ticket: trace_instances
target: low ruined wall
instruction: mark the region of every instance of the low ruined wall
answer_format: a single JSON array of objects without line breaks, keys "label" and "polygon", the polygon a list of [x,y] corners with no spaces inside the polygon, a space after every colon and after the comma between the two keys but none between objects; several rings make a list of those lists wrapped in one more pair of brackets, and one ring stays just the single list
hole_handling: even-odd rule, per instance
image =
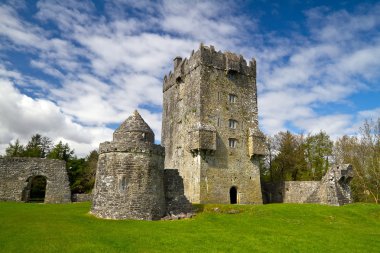
[{"label": "low ruined wall", "polygon": [[263,183],[262,186],[263,197],[264,203],[315,203],[333,205],[338,205],[336,206],[347,204],[352,202],[351,191],[349,184],[353,176],[353,170],[351,165],[347,164],[333,166],[325,175],[321,181],[289,181],[274,183]]},{"label": "low ruined wall", "polygon": [[319,189],[320,185],[320,181],[287,181],[284,183],[283,198],[283,203],[314,203],[318,201],[319,200],[314,200],[309,198],[313,193]]},{"label": "low ruined wall", "polygon": [[68,177],[64,161],[52,159],[30,158],[0,158],[0,201],[23,201],[28,193],[27,190],[30,181],[33,177],[42,176],[46,178],[46,182],[45,203],[62,203],[71,202],[71,195]]},{"label": "low ruined wall", "polygon": [[72,202],[91,202],[93,198],[93,195],[91,193],[87,194],[83,194],[85,193],[81,194],[73,194],[71,198],[72,200]]}]

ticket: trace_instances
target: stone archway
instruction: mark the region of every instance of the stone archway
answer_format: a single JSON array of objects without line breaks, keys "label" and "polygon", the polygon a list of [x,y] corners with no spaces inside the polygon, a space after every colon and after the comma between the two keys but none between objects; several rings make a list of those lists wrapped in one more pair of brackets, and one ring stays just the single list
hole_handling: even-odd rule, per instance
[{"label": "stone archway", "polygon": [[23,189],[21,202],[22,201],[27,202],[39,203],[43,203],[45,199],[46,192],[47,180],[45,176],[38,175],[36,176],[32,176],[27,179],[25,188]]},{"label": "stone archway", "polygon": [[238,203],[238,199],[237,188],[236,186],[232,186],[230,189],[229,193],[230,195],[230,204],[236,204]]},{"label": "stone archway", "polygon": [[43,199],[43,203],[64,203],[71,202],[71,195],[65,162],[60,160],[35,158],[0,158],[0,201],[19,201],[28,202],[35,197],[31,191],[36,180],[41,180],[40,183],[44,184],[45,192],[43,198],[41,198],[42,190],[36,195],[40,195],[39,200]]}]

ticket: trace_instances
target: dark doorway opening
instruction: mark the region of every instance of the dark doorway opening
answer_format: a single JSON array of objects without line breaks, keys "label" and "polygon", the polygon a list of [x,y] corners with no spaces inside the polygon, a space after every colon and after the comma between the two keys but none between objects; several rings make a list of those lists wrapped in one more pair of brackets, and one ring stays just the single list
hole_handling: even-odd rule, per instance
[{"label": "dark doorway opening", "polygon": [[22,201],[29,202],[39,203],[43,203],[45,199],[46,189],[46,184],[47,182],[45,177],[43,176],[36,176],[28,178],[26,187],[24,189],[22,195]]},{"label": "dark doorway opening", "polygon": [[237,204],[237,188],[234,186],[230,188],[230,203],[233,204]]}]

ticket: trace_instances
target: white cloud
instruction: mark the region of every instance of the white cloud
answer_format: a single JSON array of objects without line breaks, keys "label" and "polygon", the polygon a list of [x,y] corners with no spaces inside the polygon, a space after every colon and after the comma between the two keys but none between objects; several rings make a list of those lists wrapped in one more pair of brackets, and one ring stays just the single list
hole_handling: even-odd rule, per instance
[{"label": "white cloud", "polygon": [[[259,112],[262,126],[267,133],[274,133],[293,125],[306,132],[324,129],[330,134],[335,135],[352,131],[350,120],[357,120],[367,112],[360,112],[355,116],[343,114],[319,115],[318,108],[322,106],[333,106],[337,103],[348,103],[350,96],[364,89],[371,89],[375,84],[370,81],[380,76],[380,35],[378,31],[379,23],[380,5],[363,6],[351,12],[343,10],[334,12],[325,8],[317,8],[306,12],[309,24],[310,38],[295,33],[285,36],[260,30],[259,21],[240,14],[238,5],[230,0],[221,4],[216,1],[135,1],[125,0],[105,1],[105,13],[99,15],[95,5],[90,1],[51,1],[44,0],[37,3],[37,11],[34,22],[26,21],[10,6],[0,5],[0,39],[4,38],[10,45],[0,45],[0,49],[15,50],[29,53],[30,65],[36,70],[56,78],[57,82],[52,84],[9,68],[9,64],[0,64],[0,77],[4,78],[4,88],[11,95],[1,103],[2,119],[0,137],[0,145],[19,136],[24,139],[37,132],[49,133],[54,138],[68,140],[81,152],[97,146],[101,140],[110,140],[112,131],[106,125],[120,123],[137,108],[156,133],[156,140],[160,139],[161,125],[162,79],[172,68],[172,59],[176,56],[188,57],[193,49],[197,49],[199,42],[215,45],[218,50],[228,50],[243,54],[249,58],[255,55],[258,65]],[[58,28],[53,31],[46,28],[45,24]],[[33,94],[33,98],[21,93]],[[158,110],[146,110],[151,106]]]},{"label": "white cloud", "polygon": [[4,145],[18,138],[24,143],[34,134],[39,133],[49,137],[54,140],[65,139],[71,145],[76,147],[79,155],[85,155],[89,150],[97,148],[99,142],[109,139],[112,134],[112,130],[107,128],[87,127],[82,126],[73,122],[70,118],[63,114],[59,107],[50,101],[43,99],[34,99],[20,93],[9,80],[0,79],[0,118],[2,119],[0,123],[0,143]]}]

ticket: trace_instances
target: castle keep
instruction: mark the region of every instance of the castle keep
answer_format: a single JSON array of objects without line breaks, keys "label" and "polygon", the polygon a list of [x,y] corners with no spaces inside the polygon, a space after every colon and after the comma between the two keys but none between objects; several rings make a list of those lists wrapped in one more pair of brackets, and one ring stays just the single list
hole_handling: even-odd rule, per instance
[{"label": "castle keep", "polygon": [[256,84],[256,60],[246,62],[243,57],[229,52],[224,53],[215,51],[214,46],[206,47],[201,44],[199,50],[192,53],[189,59],[174,58],[174,70],[164,77],[163,90],[162,144],[165,148],[165,168],[177,169],[184,182],[185,195],[192,203],[227,203],[262,204],[259,169],[257,157],[264,154],[263,137],[258,127],[257,91]]},{"label": "castle keep", "polygon": [[[113,141],[100,143],[98,165],[91,212],[97,217],[115,219],[140,219],[155,220],[166,216],[170,218],[174,215],[191,216],[191,203],[258,204],[263,203],[259,169],[259,157],[265,154],[264,137],[258,127],[257,93],[256,82],[256,64],[254,60],[247,63],[242,56],[231,53],[216,52],[212,46],[206,47],[201,44],[199,50],[192,53],[189,59],[174,58],[174,71],[164,77],[163,94],[162,146],[154,144],[154,133],[136,110],[113,134]],[[308,182],[288,184],[285,195],[291,203],[295,199],[310,199],[314,202],[332,204],[350,203],[350,193],[348,184],[352,175],[351,167],[342,169],[331,170],[324,180],[318,183]]]}]

